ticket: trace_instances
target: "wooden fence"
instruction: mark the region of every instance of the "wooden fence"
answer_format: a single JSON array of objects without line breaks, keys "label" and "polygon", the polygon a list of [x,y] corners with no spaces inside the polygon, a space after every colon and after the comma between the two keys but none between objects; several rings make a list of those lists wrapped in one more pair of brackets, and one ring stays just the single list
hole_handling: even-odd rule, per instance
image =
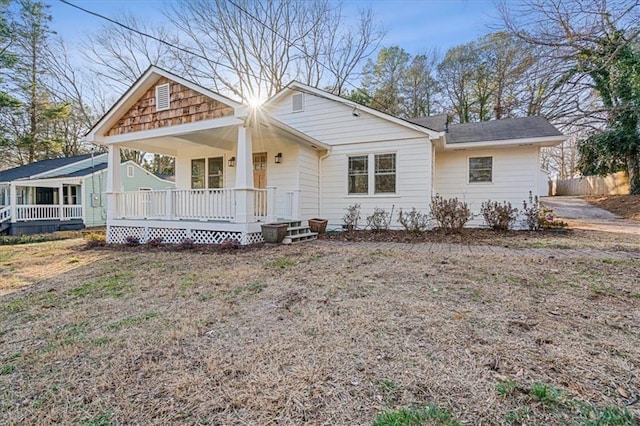
[{"label": "wooden fence", "polygon": [[629,194],[630,188],[628,178],[624,172],[618,172],[605,177],[591,176],[553,181],[554,183],[552,191],[553,195],[624,195]]}]

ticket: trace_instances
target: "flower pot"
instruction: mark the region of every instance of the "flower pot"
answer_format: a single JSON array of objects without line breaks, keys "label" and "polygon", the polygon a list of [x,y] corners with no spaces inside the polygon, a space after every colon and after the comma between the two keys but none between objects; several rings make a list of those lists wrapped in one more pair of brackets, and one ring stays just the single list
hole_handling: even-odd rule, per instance
[{"label": "flower pot", "polygon": [[270,223],[268,224],[263,224],[261,227],[262,235],[264,239],[265,243],[279,244],[283,241],[286,236],[289,223]]},{"label": "flower pot", "polygon": [[317,218],[313,218],[308,220],[309,226],[312,232],[315,232],[319,234],[325,234],[328,221],[329,220]]}]

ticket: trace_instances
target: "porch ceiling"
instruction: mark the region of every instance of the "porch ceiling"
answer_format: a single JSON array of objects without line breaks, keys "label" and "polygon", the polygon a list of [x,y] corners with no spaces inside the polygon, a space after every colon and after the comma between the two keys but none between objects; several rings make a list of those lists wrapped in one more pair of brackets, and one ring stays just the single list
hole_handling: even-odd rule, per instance
[{"label": "porch ceiling", "polygon": [[[210,129],[203,129],[196,131],[168,136],[143,139],[117,144],[123,148],[133,149],[145,152],[171,156],[177,156],[178,147],[193,146],[204,146],[217,148],[234,152],[237,143],[238,131],[238,126],[229,126]],[[270,140],[286,141],[292,143],[302,143],[317,148],[314,143],[304,139],[298,135],[270,123],[260,122],[255,125],[252,132],[254,148],[262,149],[269,144]],[[320,149],[325,148],[320,145]]]}]

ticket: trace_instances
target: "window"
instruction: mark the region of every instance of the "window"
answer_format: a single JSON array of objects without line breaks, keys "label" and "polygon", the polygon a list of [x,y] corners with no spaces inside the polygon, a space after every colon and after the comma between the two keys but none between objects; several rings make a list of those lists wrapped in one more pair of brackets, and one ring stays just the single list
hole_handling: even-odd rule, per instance
[{"label": "window", "polygon": [[374,194],[392,194],[396,193],[396,153],[386,153],[384,154],[374,154],[354,156],[348,157],[348,194],[369,194],[372,187]]},{"label": "window", "polygon": [[349,157],[348,174],[348,194],[368,194],[368,156],[355,156],[353,157]]},{"label": "window", "polygon": [[300,112],[304,110],[304,94],[302,93],[297,93],[299,94],[294,94],[291,99],[292,99],[292,112]]},{"label": "window", "polygon": [[169,84],[164,84],[156,86],[156,111],[166,110],[170,108],[170,101]]},{"label": "window", "polygon": [[130,166],[127,166],[127,177],[132,178],[134,177],[134,167],[132,165],[128,165]]},{"label": "window", "polygon": [[469,183],[473,183],[492,182],[492,157],[469,157]]},{"label": "window", "polygon": [[223,157],[213,157],[215,158],[199,159],[193,159],[191,162],[191,189],[203,189],[207,188],[212,189],[219,188],[223,188],[224,184],[223,177],[223,167],[224,161]]},{"label": "window", "polygon": [[381,154],[379,155],[375,155],[375,193],[396,193],[396,154]]},{"label": "window", "polygon": [[223,157],[216,157],[214,158],[208,158],[208,188],[223,188]]},{"label": "window", "polygon": [[194,159],[191,163],[191,189],[205,189],[205,159]]}]

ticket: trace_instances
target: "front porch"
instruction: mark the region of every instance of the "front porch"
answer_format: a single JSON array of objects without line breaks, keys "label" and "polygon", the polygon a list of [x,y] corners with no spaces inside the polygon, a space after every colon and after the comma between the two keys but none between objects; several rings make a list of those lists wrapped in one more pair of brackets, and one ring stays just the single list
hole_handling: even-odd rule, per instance
[{"label": "front porch", "polygon": [[84,209],[81,198],[81,186],[77,181],[44,180],[40,181],[32,180],[30,181],[17,181],[0,187],[0,233],[7,233],[11,235],[30,234],[52,232],[62,230],[75,230],[83,228]]}]

